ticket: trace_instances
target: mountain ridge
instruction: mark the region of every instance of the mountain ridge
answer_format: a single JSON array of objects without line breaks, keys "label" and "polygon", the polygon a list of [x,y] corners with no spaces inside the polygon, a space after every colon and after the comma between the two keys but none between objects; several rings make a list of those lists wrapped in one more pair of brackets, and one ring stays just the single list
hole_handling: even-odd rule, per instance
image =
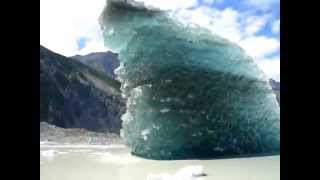
[{"label": "mountain ridge", "polygon": [[124,110],[124,99],[121,98],[120,91],[120,84],[119,82],[92,68],[80,62],[53,52],[46,48],[40,45],[40,122],[42,121],[65,128],[82,128],[94,131],[105,131],[120,134],[121,123],[120,116]]},{"label": "mountain ridge", "polygon": [[78,60],[78,61],[91,67],[98,71],[102,72],[106,74],[113,79],[117,78],[116,77],[116,75],[114,73],[114,69],[118,67],[120,64],[118,58],[118,54],[114,53],[110,51],[106,51],[108,52],[96,52],[90,53],[86,55],[79,55],[71,56],[70,58]]}]

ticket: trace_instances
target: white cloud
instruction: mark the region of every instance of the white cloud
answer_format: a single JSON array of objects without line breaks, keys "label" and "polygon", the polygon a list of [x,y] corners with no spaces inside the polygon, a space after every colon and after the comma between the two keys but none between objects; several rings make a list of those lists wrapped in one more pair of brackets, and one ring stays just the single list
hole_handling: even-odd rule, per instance
[{"label": "white cloud", "polygon": [[266,24],[270,18],[270,15],[266,14],[268,15],[259,16],[255,16],[253,15],[246,18],[245,17],[244,27],[244,31],[245,35],[253,35],[260,31]]},{"label": "white cloud", "polygon": [[240,21],[239,20],[240,16],[239,12],[236,11],[230,8],[228,8],[221,11],[217,10],[213,12],[212,20],[210,24],[208,24],[209,29],[214,32],[225,38],[229,39],[230,41],[237,42],[242,38],[241,25]]},{"label": "white cloud", "polygon": [[253,36],[244,39],[239,42],[239,45],[245,49],[247,53],[255,59],[259,59],[264,57],[277,51],[280,47],[280,43],[277,39],[273,38],[269,38],[262,36]]},{"label": "white cloud", "polygon": [[275,57],[270,59],[263,59],[257,60],[257,63],[260,68],[268,75],[268,77],[278,81],[280,81],[280,57],[278,56]]},{"label": "white cloud", "polygon": [[197,8],[190,10],[185,10],[187,9],[181,10],[176,12],[175,16],[177,16],[177,19],[187,24],[188,23],[193,23],[206,28],[221,36],[226,38],[232,41],[236,42],[240,40],[242,34],[240,29],[241,25],[239,21],[240,16],[238,12],[230,8],[225,9],[221,11],[216,9],[213,9],[205,6],[201,6]]},{"label": "white cloud", "polygon": [[79,53],[77,50],[77,39],[81,37],[85,37],[89,40],[88,45],[100,43],[102,45],[94,45],[99,47],[103,46],[102,39],[100,32],[100,28],[98,22],[98,18],[104,7],[106,0],[40,0],[40,44],[56,52],[67,56],[71,56]]},{"label": "white cloud", "polygon": [[272,28],[272,32],[276,34],[278,34],[280,31],[280,19],[276,20],[276,21],[272,23],[272,27],[270,28]]}]

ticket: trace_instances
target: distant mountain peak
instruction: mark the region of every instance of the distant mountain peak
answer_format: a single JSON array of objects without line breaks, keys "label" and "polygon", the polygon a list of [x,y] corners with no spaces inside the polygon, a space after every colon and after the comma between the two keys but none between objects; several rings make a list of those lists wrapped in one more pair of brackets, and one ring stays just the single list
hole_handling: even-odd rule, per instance
[{"label": "distant mountain peak", "polygon": [[107,75],[92,68],[78,61],[55,53],[40,45],[40,122],[43,121],[65,128],[83,128],[94,131],[104,131],[113,132],[118,134],[120,133],[121,123],[120,116],[124,108],[124,101],[120,95],[120,83]]},{"label": "distant mountain peak", "polygon": [[118,54],[110,51],[106,51],[108,52],[95,52],[85,55],[80,55],[72,56],[71,58],[79,61],[99,71],[104,73],[110,77],[114,79],[115,79],[116,75],[114,73],[114,69],[118,67],[120,63],[119,64]]},{"label": "distant mountain peak", "polygon": [[273,79],[269,79],[269,82],[271,86],[274,90],[279,90],[280,92],[280,82],[277,81]]},{"label": "distant mountain peak", "polygon": [[79,54],[69,57],[71,58],[78,57],[89,56],[104,55],[110,55],[108,54],[112,55],[117,56],[119,55],[116,53],[111,52],[113,51],[107,51],[105,52],[92,52],[88,54],[84,55],[79,55]]}]

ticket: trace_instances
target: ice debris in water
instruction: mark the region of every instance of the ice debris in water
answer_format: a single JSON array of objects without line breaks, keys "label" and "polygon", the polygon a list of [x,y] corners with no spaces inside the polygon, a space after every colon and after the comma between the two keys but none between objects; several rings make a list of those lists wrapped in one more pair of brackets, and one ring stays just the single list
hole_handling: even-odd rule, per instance
[{"label": "ice debris in water", "polygon": [[[127,98],[127,112],[122,118],[122,134],[131,149],[133,154],[152,159],[182,159],[206,157],[279,153],[280,147],[280,108],[265,76],[252,59],[238,46],[202,28],[181,23],[166,12],[146,7],[133,1],[115,0],[108,0],[100,19],[106,46],[119,54],[121,65],[115,71],[121,83],[122,95]],[[150,129],[148,135],[141,136],[141,132],[145,129]],[[162,128],[151,128],[155,125]],[[237,141],[233,141],[236,137]]]},{"label": "ice debris in water", "polygon": [[51,157],[55,155],[57,152],[54,150],[45,150],[47,151],[42,151],[40,154],[43,156],[47,157]]},{"label": "ice debris in water", "polygon": [[193,166],[189,166],[182,168],[172,175],[167,173],[157,174],[152,174],[148,175],[147,180],[200,180],[204,179],[200,177],[207,176],[206,172],[205,174],[201,165],[191,165]]},{"label": "ice debris in water", "polygon": [[59,154],[64,154],[64,152],[59,152],[55,150],[42,150],[44,151],[40,151],[40,155],[47,158],[51,159],[55,156]]}]

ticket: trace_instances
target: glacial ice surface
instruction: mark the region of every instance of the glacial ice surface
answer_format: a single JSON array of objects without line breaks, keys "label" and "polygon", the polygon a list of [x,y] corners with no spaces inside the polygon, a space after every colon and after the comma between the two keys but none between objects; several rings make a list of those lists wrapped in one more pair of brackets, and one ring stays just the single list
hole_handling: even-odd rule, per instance
[{"label": "glacial ice surface", "polygon": [[264,74],[247,54],[238,46],[202,28],[179,23],[165,12],[132,5],[120,0],[109,0],[100,18],[100,22],[103,32],[106,46],[119,53],[120,65],[115,72],[122,85],[121,89],[123,94],[127,99],[127,112],[122,116],[123,124],[122,135],[130,147],[133,154],[152,159],[178,159],[201,158],[240,155],[253,155],[275,153],[279,153],[280,145],[280,108]]}]

